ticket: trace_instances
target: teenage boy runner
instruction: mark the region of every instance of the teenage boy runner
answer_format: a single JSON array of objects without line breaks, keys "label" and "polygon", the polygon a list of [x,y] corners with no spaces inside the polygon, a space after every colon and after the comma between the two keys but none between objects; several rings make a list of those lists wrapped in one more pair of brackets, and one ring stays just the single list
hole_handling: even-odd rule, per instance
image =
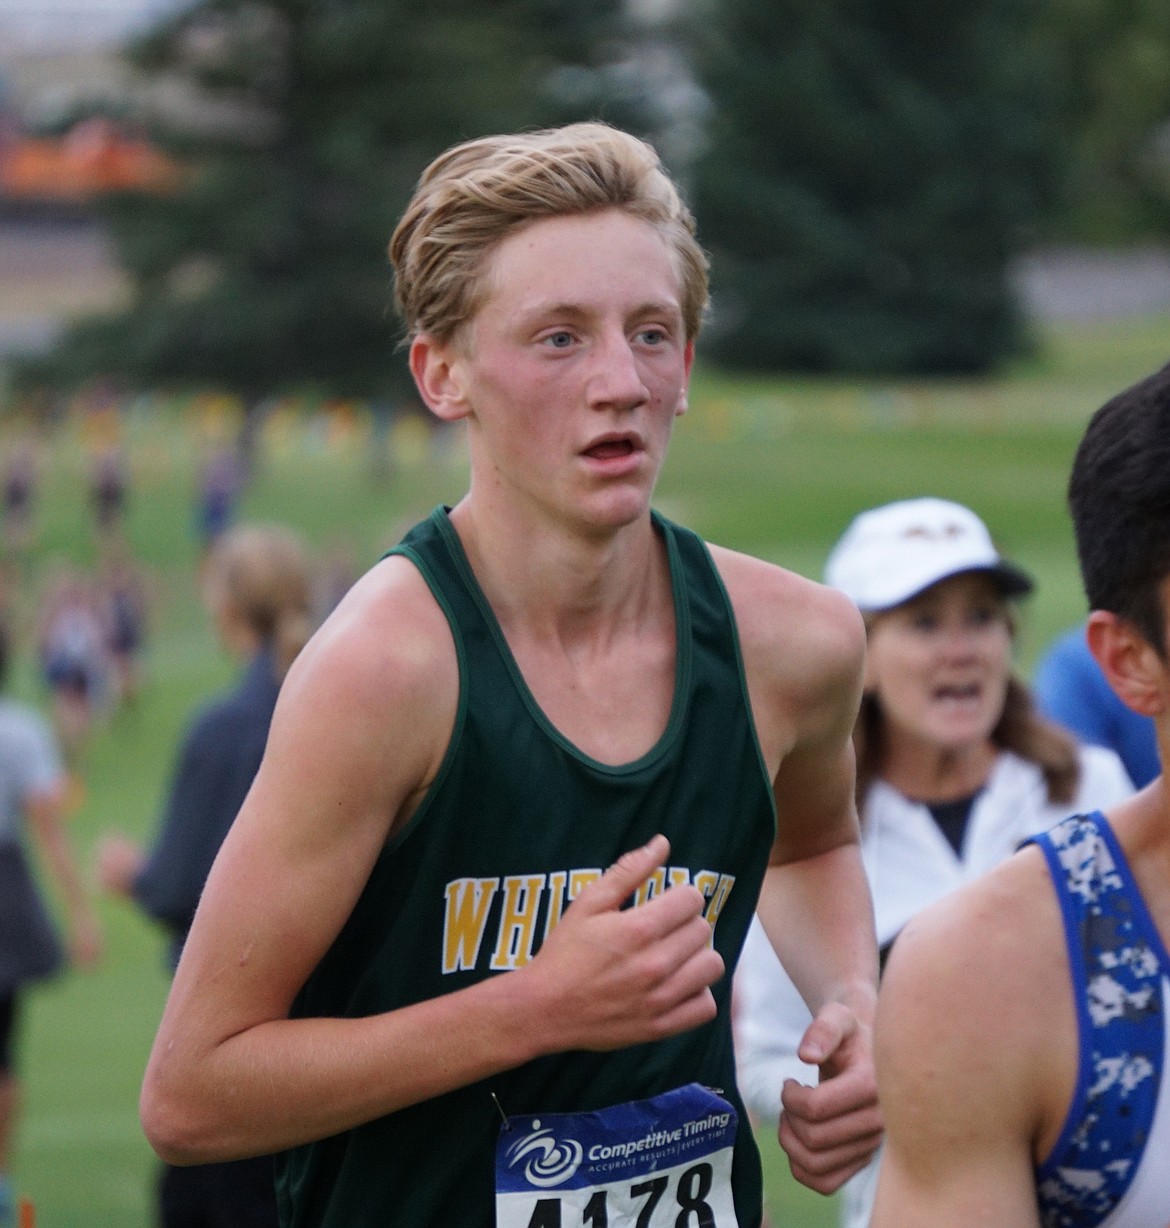
[{"label": "teenage boy runner", "polygon": [[770,933],[817,1014],[804,1048],[827,1076],[818,1089],[791,1087],[783,1138],[799,1175],[830,1190],[866,1162],[879,1138],[869,1038],[877,978],[871,907],[858,855],[850,733],[859,698],[864,636],[858,612],[841,596],[774,566],[712,546],[652,513],[650,502],[675,418],[684,411],[707,274],[690,216],[648,145],[601,124],[473,141],[441,155],[425,173],[390,245],[415,382],[431,412],[468,429],[471,487],[454,509],[439,509],[358,583],[292,667],[277,707],[265,760],[207,884],[148,1066],[142,1104],[146,1132],[166,1160],[189,1163],[285,1149],[278,1182],[286,1226],[757,1225],[761,1213],[760,1165],[733,1080],[729,973],[759,895]]}]

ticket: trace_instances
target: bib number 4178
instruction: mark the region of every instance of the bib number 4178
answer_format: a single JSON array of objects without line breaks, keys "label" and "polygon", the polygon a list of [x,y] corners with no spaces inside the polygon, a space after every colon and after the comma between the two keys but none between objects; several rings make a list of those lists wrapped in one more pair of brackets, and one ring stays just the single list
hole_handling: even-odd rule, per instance
[{"label": "bib number 4178", "polygon": [[[619,1223],[637,1228],[720,1228],[713,1208],[706,1200],[712,1186],[713,1172],[711,1164],[703,1162],[688,1168],[678,1176],[673,1202],[662,1203],[670,1182],[667,1176],[658,1176],[629,1186],[629,1204],[634,1204],[636,1219],[627,1218],[634,1211],[626,1211]],[[610,1228],[610,1197],[614,1190],[602,1188],[594,1190],[581,1213],[582,1228]],[[537,1200],[527,1228],[576,1228],[562,1222],[562,1198],[550,1197]]]}]

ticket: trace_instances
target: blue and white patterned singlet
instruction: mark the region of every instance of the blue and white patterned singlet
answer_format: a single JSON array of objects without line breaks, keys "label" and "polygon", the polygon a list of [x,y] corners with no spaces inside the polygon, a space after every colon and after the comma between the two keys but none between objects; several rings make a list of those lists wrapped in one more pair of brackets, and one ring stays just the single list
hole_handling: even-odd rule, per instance
[{"label": "blue and white patterned singlet", "polygon": [[1080,1059],[1076,1092],[1060,1137],[1035,1174],[1043,1228],[1166,1228],[1170,1223],[1170,1072],[1167,1065],[1170,988],[1170,958],[1138,890],[1122,850],[1102,814],[1073,816],[1033,840],[1045,854],[1061,906],[1078,1015]]}]

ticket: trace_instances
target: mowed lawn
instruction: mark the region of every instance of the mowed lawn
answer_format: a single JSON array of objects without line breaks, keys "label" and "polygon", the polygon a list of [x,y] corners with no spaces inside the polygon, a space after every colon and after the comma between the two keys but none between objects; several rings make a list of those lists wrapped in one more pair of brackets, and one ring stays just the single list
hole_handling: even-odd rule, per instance
[{"label": "mowed lawn", "polygon": [[[681,420],[657,501],[663,511],[717,540],[817,577],[830,545],[854,513],[876,502],[924,493],[956,498],[978,509],[1009,553],[1034,572],[1040,585],[1022,620],[1018,660],[1025,675],[1046,639],[1084,613],[1063,496],[1071,452],[1090,413],[1109,395],[1170,358],[1170,318],[1064,328],[1047,339],[1041,355],[994,382],[871,382],[728,378],[699,368],[687,418]],[[39,1228],[146,1228],[152,1221],[154,1161],[137,1125],[138,1082],[167,987],[162,936],[127,906],[106,900],[107,956],[98,971],[66,976],[30,995],[24,1022],[25,1112],[14,1164],[17,1187],[36,1202]],[[85,791],[71,825],[76,847],[88,866],[100,833],[115,828],[144,838],[152,831],[177,740],[191,708],[231,676],[209,634],[195,592],[196,543],[192,528],[199,432],[191,409],[140,403],[127,410],[122,428],[134,475],[127,535],[151,582],[153,612],[145,686],[136,706],[114,713],[99,728],[85,760]],[[410,523],[438,503],[458,498],[466,478],[459,437],[429,438],[416,420],[402,423],[375,446],[360,427],[287,413],[275,420],[242,511],[248,517],[281,519],[302,529],[323,557],[349,556],[354,567],[366,567]],[[95,557],[84,488],[90,444],[75,420],[60,429],[47,453],[38,508],[38,545],[21,582],[20,601],[28,649],[37,587],[48,569],[65,558],[86,565]],[[833,1204],[792,1186],[774,1141],[762,1130],[771,1214],[775,1225],[814,1228],[836,1222]],[[39,703],[43,699],[27,651],[14,679],[18,693]],[[11,441],[0,419],[0,447]]]}]

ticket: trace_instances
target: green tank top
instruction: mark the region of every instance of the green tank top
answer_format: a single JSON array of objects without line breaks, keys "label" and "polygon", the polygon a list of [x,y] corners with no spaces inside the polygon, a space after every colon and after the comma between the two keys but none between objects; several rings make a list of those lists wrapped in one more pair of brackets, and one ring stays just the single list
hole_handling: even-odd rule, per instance
[{"label": "green tank top", "polygon": [[758,1155],[735,1084],[730,1015],[731,977],[757,898],[776,826],[772,793],[750,713],[740,648],[728,597],[705,545],[692,533],[654,516],[668,552],[677,629],[675,693],[666,729],[655,747],[628,765],[606,766],[579,751],[549,723],[529,691],[443,507],[390,551],[413,560],[450,622],[458,658],[460,695],[453,735],[437,778],[407,827],[383,850],[347,923],[297,999],[294,1016],[366,1016],[451,992],[526,963],[581,888],[622,854],[663,831],[671,841],[670,863],[653,889],[688,878],[707,895],[706,915],[729,972],[713,989],[720,1010],[714,1022],[664,1041],[606,1053],[555,1054],[278,1157],[278,1190],[284,1228],[491,1228],[494,1222],[494,1158],[502,1114],[583,1111],[650,1097],[693,1081],[720,1090],[739,1112],[732,1180],[740,1228],[760,1222],[761,1176]]}]

